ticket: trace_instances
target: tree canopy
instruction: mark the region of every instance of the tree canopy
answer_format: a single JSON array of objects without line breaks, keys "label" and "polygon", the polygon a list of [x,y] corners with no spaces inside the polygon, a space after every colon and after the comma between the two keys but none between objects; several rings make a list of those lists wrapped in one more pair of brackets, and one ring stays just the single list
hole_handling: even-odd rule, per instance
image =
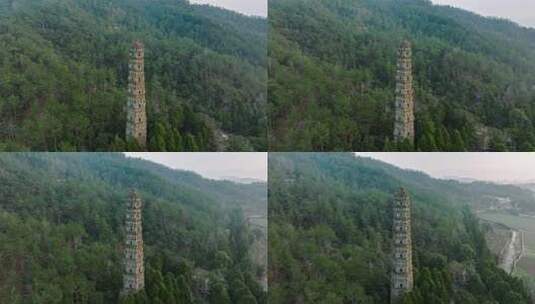
[{"label": "tree canopy", "polygon": [[[535,29],[524,28],[505,20],[484,17],[456,8],[434,5],[427,0],[271,0],[270,6],[268,54],[269,60],[269,132],[271,149],[278,151],[482,151],[529,151],[535,148]],[[394,116],[393,109],[394,103],[397,50],[404,39],[410,40],[412,45],[416,112],[416,141],[414,146],[392,142]]]},{"label": "tree canopy", "polygon": [[115,1],[93,0],[0,0],[0,150],[75,151],[122,151],[140,149],[135,144],[125,141],[125,131],[129,51],[134,40],[141,40],[145,46],[145,64],[148,122],[148,150],[161,151],[266,150],[266,20],[207,6],[191,5],[185,0],[123,0]]},{"label": "tree canopy", "polygon": [[[256,262],[253,254],[254,243],[265,236],[247,223],[248,210],[267,210],[266,183],[247,185],[207,180],[195,174],[174,170],[142,160],[130,159],[118,154],[0,153],[0,268],[0,303],[178,303],[182,304],[223,303],[266,303],[266,293],[262,287],[263,267]],[[145,290],[131,297],[119,297],[122,286],[124,230],[124,223],[128,193],[134,187],[143,199],[143,233],[145,257]]]},{"label": "tree canopy", "polygon": [[462,197],[466,193],[483,193],[477,184],[453,195],[454,190],[439,181],[422,174],[403,170],[369,159],[358,158],[348,153],[270,153],[269,158],[269,303],[389,303],[390,277],[392,266],[392,206],[393,196],[401,185],[409,190],[412,201],[412,229],[415,288],[403,299],[404,303],[531,303],[530,296],[521,279],[513,277],[497,267],[496,258],[488,249],[484,235],[477,219],[469,208],[473,197]]}]

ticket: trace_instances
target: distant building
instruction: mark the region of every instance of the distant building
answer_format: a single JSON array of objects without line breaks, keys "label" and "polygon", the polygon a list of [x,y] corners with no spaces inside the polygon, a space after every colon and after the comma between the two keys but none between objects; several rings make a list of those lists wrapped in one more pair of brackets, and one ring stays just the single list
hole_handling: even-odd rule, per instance
[{"label": "distant building", "polygon": [[142,230],[142,202],[136,191],[132,191],[127,204],[127,210],[125,224],[126,235],[124,251],[124,260],[125,266],[123,276],[123,294],[126,295],[136,293],[144,288],[144,260]]},{"label": "distant building", "polygon": [[414,144],[415,133],[414,124],[414,94],[413,87],[412,64],[412,55],[411,46],[409,41],[404,41],[401,46],[398,52],[397,75],[396,74],[395,109],[394,136],[394,142],[402,142],[407,141],[412,144]]},{"label": "distant building", "polygon": [[413,287],[412,249],[411,228],[411,202],[408,192],[402,187],[394,198],[393,207],[393,252],[392,256],[393,268],[391,278],[391,304],[398,303],[402,298],[404,294],[411,291]]},{"label": "distant building", "polygon": [[127,114],[126,129],[126,139],[136,141],[141,148],[145,149],[147,141],[147,122],[146,109],[145,88],[144,65],[144,45],[139,41],[134,41],[130,55],[128,87],[128,97],[126,110]]}]

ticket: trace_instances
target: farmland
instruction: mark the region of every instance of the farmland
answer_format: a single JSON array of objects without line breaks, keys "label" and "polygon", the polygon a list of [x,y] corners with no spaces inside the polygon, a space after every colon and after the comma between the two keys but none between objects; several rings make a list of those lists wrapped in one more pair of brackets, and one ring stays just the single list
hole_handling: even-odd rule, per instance
[{"label": "farmland", "polygon": [[[525,252],[526,257],[531,257],[535,259],[535,217],[520,216],[503,213],[495,212],[483,212],[478,214],[480,218],[502,224],[514,229],[524,232]],[[532,274],[535,276],[535,270]]]},{"label": "farmland", "polygon": [[[502,212],[481,212],[477,215],[484,220],[502,224],[513,229],[523,232],[524,238],[524,254],[516,266],[514,273],[514,275],[521,277],[528,283],[529,288],[533,291],[535,291],[535,217],[514,215]],[[494,243],[492,241],[488,243],[494,253],[497,248],[492,248]]]}]

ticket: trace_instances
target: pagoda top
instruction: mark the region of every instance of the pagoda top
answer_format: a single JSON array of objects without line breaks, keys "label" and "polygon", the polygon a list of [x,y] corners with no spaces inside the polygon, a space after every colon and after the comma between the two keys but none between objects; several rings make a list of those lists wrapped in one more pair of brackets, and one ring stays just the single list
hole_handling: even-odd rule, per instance
[{"label": "pagoda top", "polygon": [[136,208],[140,208],[142,204],[141,201],[141,199],[138,193],[135,189],[131,189],[130,192],[129,197],[130,195],[129,205],[132,207]]},{"label": "pagoda top", "polygon": [[140,40],[135,40],[132,45],[133,48],[138,49],[143,49],[144,45],[143,44]]},{"label": "pagoda top", "polygon": [[411,46],[411,42],[407,39],[405,39],[401,44],[401,48],[410,48]]},{"label": "pagoda top", "polygon": [[405,188],[401,187],[400,187],[396,195],[396,199],[397,198],[403,201],[404,201],[408,200],[409,196],[409,194],[407,190]]}]

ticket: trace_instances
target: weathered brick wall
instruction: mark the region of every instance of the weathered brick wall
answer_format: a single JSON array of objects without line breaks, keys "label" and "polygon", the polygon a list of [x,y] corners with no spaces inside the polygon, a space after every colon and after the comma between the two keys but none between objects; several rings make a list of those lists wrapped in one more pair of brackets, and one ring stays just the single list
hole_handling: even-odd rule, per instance
[{"label": "weathered brick wall", "polygon": [[128,201],[125,225],[125,229],[126,235],[124,247],[124,261],[125,265],[123,276],[123,294],[130,294],[135,293],[144,288],[144,262],[142,230],[142,201],[136,192],[132,191]]},{"label": "weathered brick wall", "polygon": [[413,287],[412,249],[411,228],[411,205],[410,198],[406,190],[401,188],[394,198],[393,207],[393,246],[392,261],[393,265],[391,281],[391,303],[397,303],[404,293],[411,291]]},{"label": "weathered brick wall", "polygon": [[406,140],[413,144],[414,142],[414,94],[413,87],[412,64],[412,55],[411,46],[408,41],[404,41],[401,46],[398,52],[398,58],[396,82],[396,88],[394,135],[394,141],[398,142],[402,142]]},{"label": "weathered brick wall", "polygon": [[128,98],[126,110],[127,114],[126,137],[127,140],[135,140],[142,148],[146,148],[147,138],[147,122],[146,109],[145,88],[144,65],[144,48],[142,43],[138,41],[134,41],[130,55],[129,72],[129,79]]}]

